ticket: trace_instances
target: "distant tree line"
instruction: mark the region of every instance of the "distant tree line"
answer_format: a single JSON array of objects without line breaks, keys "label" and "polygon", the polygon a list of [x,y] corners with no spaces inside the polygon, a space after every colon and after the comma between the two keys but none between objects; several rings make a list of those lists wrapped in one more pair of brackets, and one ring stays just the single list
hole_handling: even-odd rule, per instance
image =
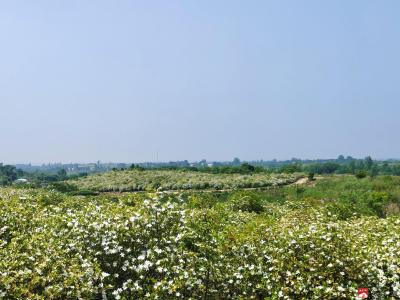
[{"label": "distant tree line", "polygon": [[287,164],[275,169],[275,171],[288,173],[299,172],[304,172],[316,174],[353,174],[360,178],[368,176],[373,177],[379,175],[395,175],[400,176],[400,162],[396,161],[375,161],[369,156],[364,159],[357,159],[351,158],[344,159],[342,155],[336,160],[324,162],[307,162],[297,161]]},{"label": "distant tree line", "polygon": [[363,159],[357,159],[350,156],[346,157],[340,155],[337,159],[321,160],[306,160],[294,159],[287,161],[269,161],[264,162],[260,161],[242,162],[236,157],[231,163],[214,163],[210,165],[205,163],[188,165],[166,164],[156,167],[146,168],[138,164],[132,164],[130,169],[141,170],[149,169],[166,170],[184,170],[219,174],[220,173],[234,173],[247,174],[264,172],[269,173],[288,173],[303,172],[311,174],[353,174],[360,178],[368,176],[387,175],[396,175],[400,176],[400,161],[395,160],[381,161],[374,160],[369,156]]},{"label": "distant tree line", "polygon": [[[217,174],[245,174],[265,172],[271,172],[263,167],[259,166],[255,166],[246,162],[236,166],[229,165],[217,166],[197,166],[199,167],[191,166],[184,167],[174,166],[164,166],[156,168],[147,168],[153,170],[177,170],[186,171],[203,172]],[[128,169],[135,170],[145,170],[147,169],[138,165],[133,165]]]},{"label": "distant tree line", "polygon": [[18,179],[22,178],[27,179],[30,185],[34,185],[51,184],[57,182],[63,181],[69,179],[73,179],[87,175],[87,173],[74,174],[68,175],[65,169],[59,169],[56,173],[50,172],[41,172],[37,171],[31,172],[26,172],[11,165],[4,165],[0,162],[0,186],[10,185]]},{"label": "distant tree line", "polygon": [[1,162],[0,165],[0,186],[3,185],[9,185],[19,177],[22,176],[23,172],[21,170],[17,170],[15,166],[9,165],[3,165]]},{"label": "distant tree line", "polygon": [[105,164],[104,168],[99,161],[94,172],[71,173],[61,164],[30,167],[29,171],[22,170],[13,166],[0,164],[0,185],[7,185],[11,184],[18,178],[27,178],[31,184],[36,185],[51,184],[70,179],[86,176],[90,173],[96,173],[105,170],[111,166],[113,171],[128,170],[178,170],[185,171],[204,172],[216,174],[231,174],[236,173],[240,174],[265,173],[287,173],[304,172],[309,174],[311,179],[316,174],[352,174],[360,178],[368,176],[373,177],[379,175],[396,175],[400,176],[400,160],[388,160],[384,161],[374,160],[369,156],[363,159],[357,159],[350,156],[345,157],[341,155],[336,159],[303,160],[295,158],[290,160],[282,161],[273,160],[271,161],[254,161],[242,162],[239,158],[235,158],[231,161],[225,162],[214,162],[210,163],[205,160],[190,163],[186,160],[174,162],[126,164],[122,163],[110,164]]}]

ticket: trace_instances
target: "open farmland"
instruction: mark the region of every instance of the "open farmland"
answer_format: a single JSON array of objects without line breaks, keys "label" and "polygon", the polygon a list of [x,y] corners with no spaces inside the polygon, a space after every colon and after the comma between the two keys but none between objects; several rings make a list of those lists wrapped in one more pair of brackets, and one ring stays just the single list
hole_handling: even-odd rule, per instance
[{"label": "open farmland", "polygon": [[371,299],[400,299],[400,218],[399,213],[400,179],[396,177],[380,177],[372,180],[345,176],[325,178],[311,185],[278,187],[270,190],[248,191],[241,190],[211,193],[198,192],[102,194],[98,196],[73,196],[45,189],[0,188],[0,298],[9,299],[354,299],[358,287],[369,287]]},{"label": "open farmland", "polygon": [[75,180],[68,181],[68,183],[76,186],[80,189],[103,192],[110,191],[124,192],[128,191],[179,190],[201,190],[206,189],[217,190],[247,188],[257,188],[286,185],[294,182],[299,178],[305,175],[299,174],[273,174],[265,173],[243,174],[217,174],[180,170],[126,170],[122,171],[116,171],[97,174]]}]

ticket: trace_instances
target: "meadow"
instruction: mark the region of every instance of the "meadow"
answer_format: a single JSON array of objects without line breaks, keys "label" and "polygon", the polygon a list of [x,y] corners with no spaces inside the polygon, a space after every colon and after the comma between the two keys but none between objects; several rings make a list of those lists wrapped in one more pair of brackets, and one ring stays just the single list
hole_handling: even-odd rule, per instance
[{"label": "meadow", "polygon": [[384,177],[357,179],[352,176],[331,176],[300,186],[276,186],[266,190],[247,191],[243,190],[212,192],[189,190],[182,192],[105,193],[94,196],[76,196],[49,189],[5,187],[0,190],[0,298],[9,299],[293,299],[355,299],[357,287],[369,287],[371,299],[400,299],[400,218],[399,214],[400,182],[398,177]]}]

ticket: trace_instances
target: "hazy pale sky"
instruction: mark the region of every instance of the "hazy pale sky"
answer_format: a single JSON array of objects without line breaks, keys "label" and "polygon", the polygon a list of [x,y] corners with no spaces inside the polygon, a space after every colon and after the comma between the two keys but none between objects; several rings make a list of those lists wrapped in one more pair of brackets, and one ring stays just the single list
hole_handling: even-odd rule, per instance
[{"label": "hazy pale sky", "polygon": [[378,158],[400,157],[400,1],[347,1],[232,1],[72,1],[32,1],[6,0],[0,3],[0,162],[19,163],[112,161],[125,162],[155,161],[158,153],[158,160],[229,160],[236,156],[242,159],[270,159],[335,157],[340,154],[362,157],[368,155]]}]

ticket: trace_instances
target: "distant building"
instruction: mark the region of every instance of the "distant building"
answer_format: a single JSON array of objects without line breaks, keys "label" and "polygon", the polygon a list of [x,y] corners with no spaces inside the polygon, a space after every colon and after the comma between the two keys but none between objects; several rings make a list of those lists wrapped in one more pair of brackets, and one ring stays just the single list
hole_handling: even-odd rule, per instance
[{"label": "distant building", "polygon": [[21,178],[14,181],[15,184],[26,184],[30,182],[28,180],[24,178]]}]

